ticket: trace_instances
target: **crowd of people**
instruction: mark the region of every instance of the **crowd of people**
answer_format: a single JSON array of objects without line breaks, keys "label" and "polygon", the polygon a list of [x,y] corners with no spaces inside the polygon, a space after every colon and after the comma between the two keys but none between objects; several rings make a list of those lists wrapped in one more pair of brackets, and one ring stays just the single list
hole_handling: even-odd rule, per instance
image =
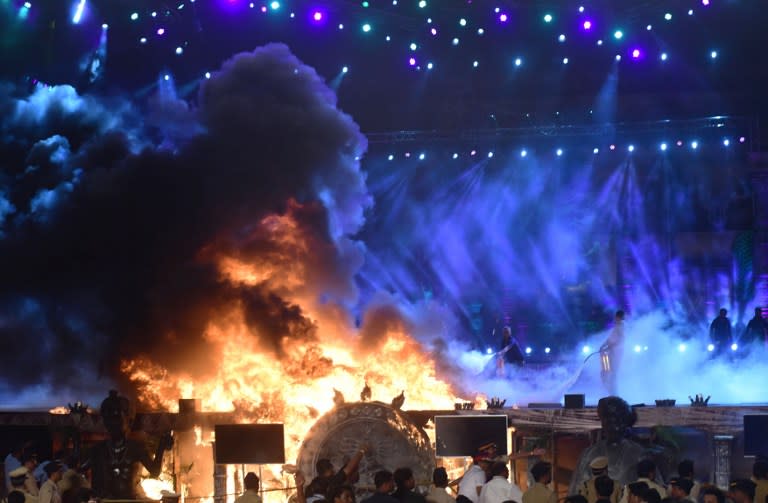
[{"label": "crowd of people", "polygon": [[[419,491],[412,470],[404,466],[393,471],[383,470],[375,472],[373,494],[363,499],[360,503],[556,503],[560,500],[564,503],[727,503],[768,503],[768,461],[760,459],[754,463],[752,478],[733,480],[726,492],[713,485],[700,483],[694,479],[694,462],[688,459],[678,464],[678,474],[663,484],[653,461],[642,458],[636,465],[636,479],[625,485],[609,477],[609,462],[607,457],[597,457],[589,464],[593,476],[579,486],[576,492],[561,499],[551,488],[553,468],[550,463],[543,461],[536,462],[529,471],[528,487],[524,490],[510,480],[508,457],[501,457],[483,447],[474,458],[473,463],[458,480],[450,482],[445,467],[434,468],[432,483],[428,491]],[[335,471],[329,460],[323,458],[316,464],[317,475],[308,485],[302,473],[296,473],[298,503],[356,503],[357,468],[362,451],[340,470]],[[244,500],[236,503],[255,503]]]},{"label": "crowd of people", "polygon": [[39,462],[37,454],[25,444],[17,444],[4,459],[6,498],[8,503],[86,503],[94,497],[86,478],[76,468],[76,460],[63,451],[55,453],[52,459]]}]

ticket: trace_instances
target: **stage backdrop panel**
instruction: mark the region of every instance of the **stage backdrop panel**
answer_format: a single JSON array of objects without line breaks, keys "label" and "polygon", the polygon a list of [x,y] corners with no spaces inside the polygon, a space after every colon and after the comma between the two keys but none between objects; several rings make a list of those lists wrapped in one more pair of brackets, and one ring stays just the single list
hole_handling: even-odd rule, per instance
[{"label": "stage backdrop panel", "polygon": [[744,415],[744,456],[768,456],[768,415]]},{"label": "stage backdrop panel", "polygon": [[284,428],[282,424],[227,424],[225,425],[215,425],[215,442],[214,455],[216,464],[280,464],[285,463]]},{"label": "stage backdrop panel", "polygon": [[508,451],[507,415],[481,415],[475,416],[456,415],[452,416],[435,416],[436,444],[436,457],[465,457],[477,454],[477,447],[490,442],[496,443],[499,455],[506,455]]}]

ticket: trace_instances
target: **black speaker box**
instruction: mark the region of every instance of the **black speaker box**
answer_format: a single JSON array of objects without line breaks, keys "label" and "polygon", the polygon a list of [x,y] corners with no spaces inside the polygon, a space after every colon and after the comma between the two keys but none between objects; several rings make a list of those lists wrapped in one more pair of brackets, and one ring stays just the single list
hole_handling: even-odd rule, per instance
[{"label": "black speaker box", "polygon": [[585,406],[585,394],[565,394],[564,397],[564,405],[566,409],[583,409]]}]

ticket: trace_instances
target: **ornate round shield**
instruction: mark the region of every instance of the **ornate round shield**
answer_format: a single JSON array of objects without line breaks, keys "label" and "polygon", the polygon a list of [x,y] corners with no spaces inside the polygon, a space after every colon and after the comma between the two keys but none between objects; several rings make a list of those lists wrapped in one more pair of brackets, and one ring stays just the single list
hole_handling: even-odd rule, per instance
[{"label": "ornate round shield", "polygon": [[368,451],[360,463],[358,489],[372,491],[374,473],[384,469],[392,471],[401,467],[412,468],[417,484],[423,485],[430,482],[434,465],[434,456],[427,434],[399,411],[381,402],[362,402],[340,405],[321,417],[312,427],[303,441],[298,458],[298,467],[310,480],[315,474],[315,464],[319,459],[329,458],[337,470],[362,448],[367,446]]}]

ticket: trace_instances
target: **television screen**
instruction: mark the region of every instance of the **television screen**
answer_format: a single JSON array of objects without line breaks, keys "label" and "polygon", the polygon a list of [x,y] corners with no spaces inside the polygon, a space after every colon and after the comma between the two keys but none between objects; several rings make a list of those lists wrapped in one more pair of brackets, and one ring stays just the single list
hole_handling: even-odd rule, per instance
[{"label": "television screen", "polygon": [[496,444],[499,455],[506,455],[508,451],[507,415],[478,415],[474,416],[455,415],[451,416],[435,416],[436,444],[436,457],[466,457],[475,455],[479,446],[492,442]]},{"label": "television screen", "polygon": [[282,424],[228,424],[228,425],[215,425],[215,438],[214,455],[216,464],[281,464],[285,462],[284,438],[284,428]]}]

